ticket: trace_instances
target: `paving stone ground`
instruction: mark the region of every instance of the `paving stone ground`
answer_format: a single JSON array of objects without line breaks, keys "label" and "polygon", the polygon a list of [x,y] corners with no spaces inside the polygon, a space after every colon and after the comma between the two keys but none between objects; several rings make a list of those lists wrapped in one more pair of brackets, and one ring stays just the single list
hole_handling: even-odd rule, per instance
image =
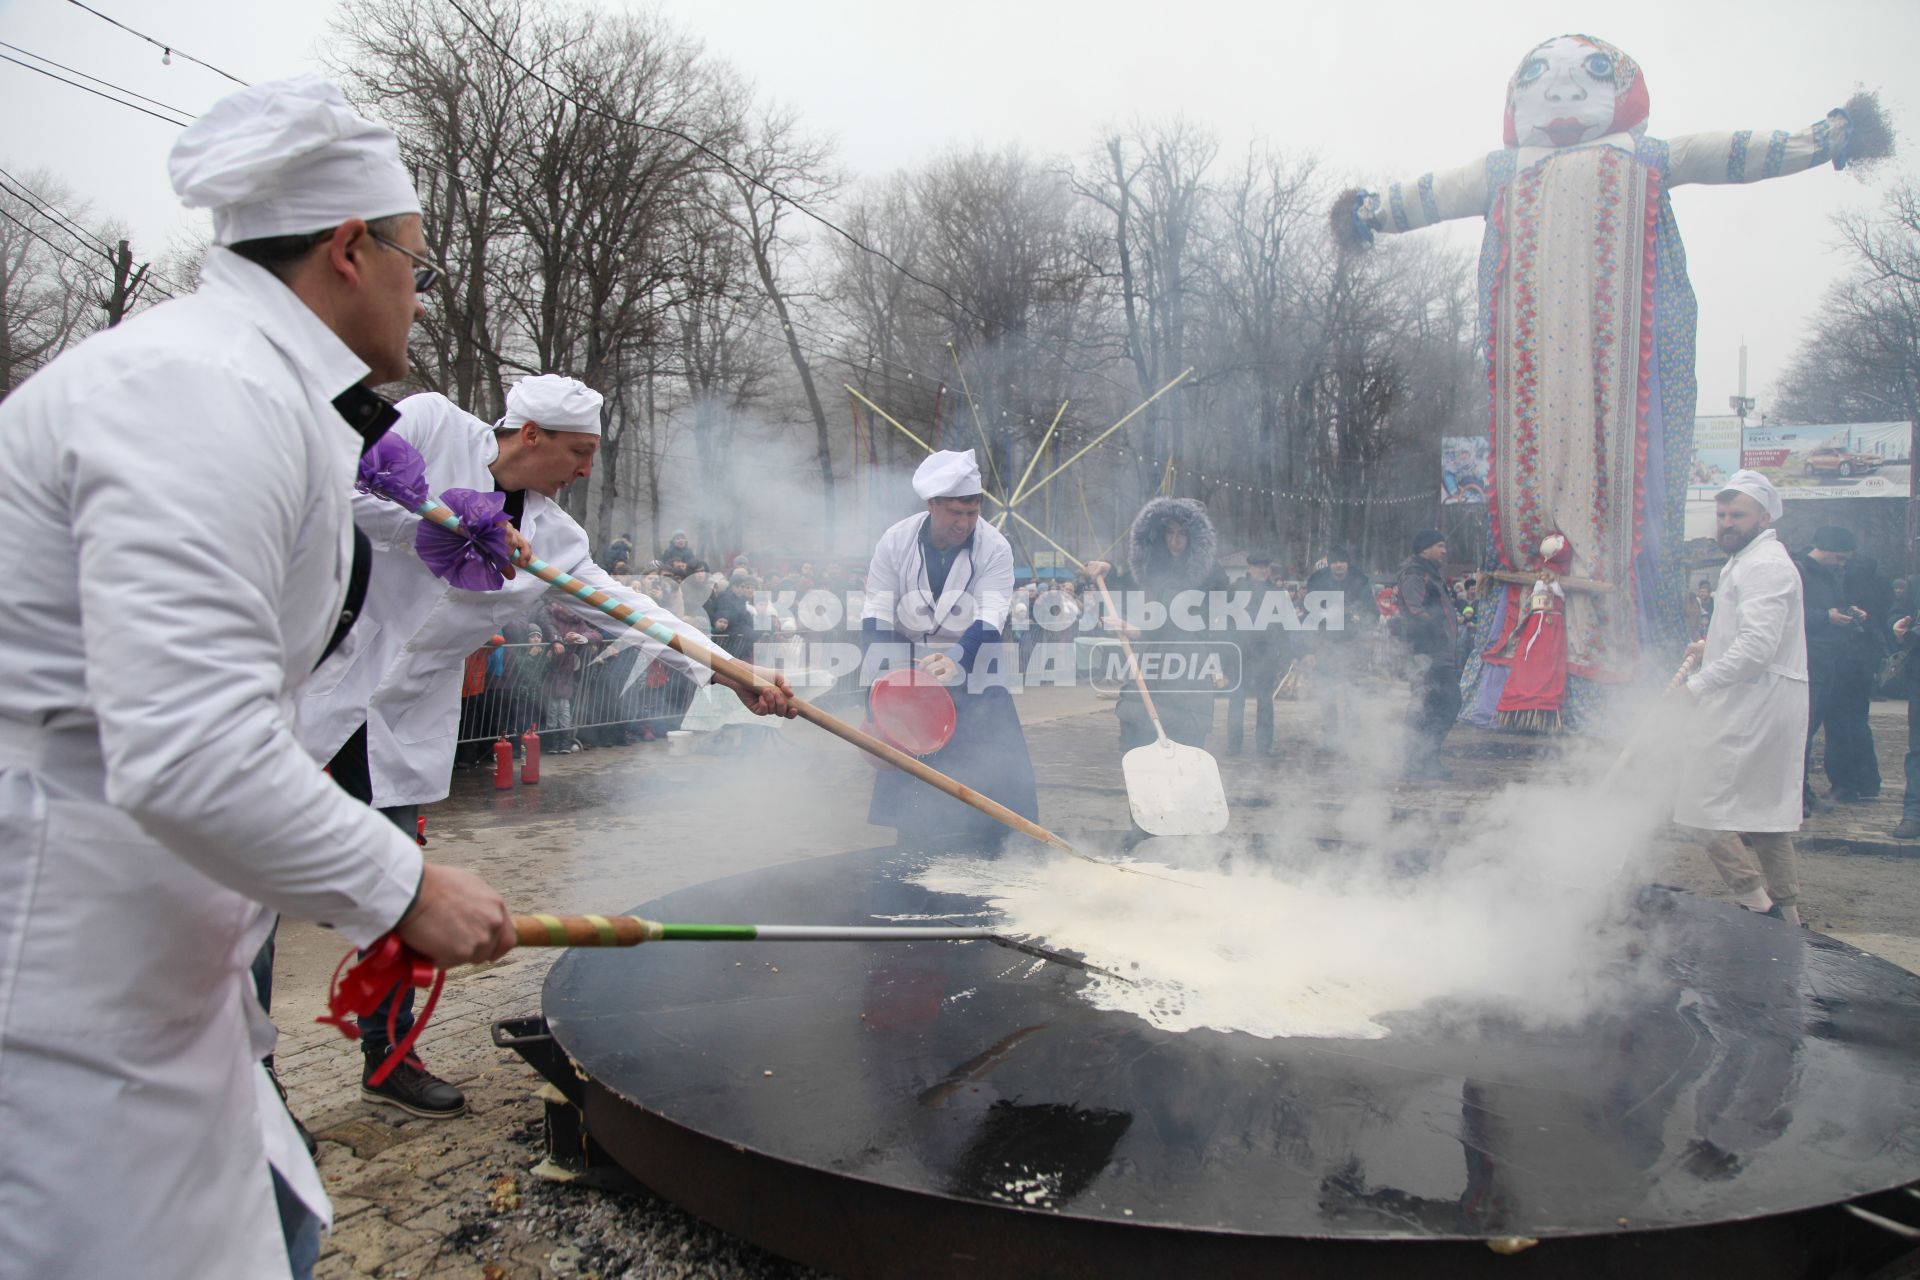
[{"label": "paving stone ground", "polygon": [[[703,1225],[642,1190],[614,1192],[548,1183],[529,1174],[541,1158],[539,1076],[489,1039],[493,1020],[537,1011],[551,952],[517,951],[492,966],[453,974],[421,1048],[429,1066],[467,1091],[471,1113],[451,1121],[424,1121],[359,1099],[359,1053],[333,1030],[313,1024],[341,946],[334,934],[290,924],[282,930],[276,986],[280,1070],[295,1109],[319,1137],[321,1168],[337,1218],[318,1276],[443,1278],[797,1276],[805,1272]],[[890,832],[864,823],[870,769],[859,755],[808,726],[753,724],[699,737],[683,754],[654,743],[547,759],[541,785],[494,792],[489,769],[461,770],[449,800],[428,810],[429,856],[483,873],[518,910],[614,911],[715,877],[892,842]],[[1318,820],[1332,834],[1350,797],[1378,777],[1380,799],[1398,818],[1426,822],[1444,834],[1500,788],[1528,776],[1591,776],[1611,758],[1610,748],[1460,729],[1448,741],[1450,780],[1394,787],[1380,741],[1325,745],[1313,703],[1279,706],[1279,754],[1228,756],[1218,725],[1209,746],[1220,758],[1237,827]],[[1885,784],[1881,799],[1817,814],[1802,831],[1803,914],[1813,927],[1920,972],[1920,842],[1897,841],[1906,735],[1904,704],[1876,703],[1873,715]],[[1112,706],[1085,689],[1028,691],[1021,708],[1039,779],[1043,822],[1059,831],[1117,830],[1127,825]],[[1652,875],[1696,893],[1725,896],[1707,860],[1676,834],[1658,841]],[[1404,698],[1404,691],[1383,685],[1377,699]]]}]

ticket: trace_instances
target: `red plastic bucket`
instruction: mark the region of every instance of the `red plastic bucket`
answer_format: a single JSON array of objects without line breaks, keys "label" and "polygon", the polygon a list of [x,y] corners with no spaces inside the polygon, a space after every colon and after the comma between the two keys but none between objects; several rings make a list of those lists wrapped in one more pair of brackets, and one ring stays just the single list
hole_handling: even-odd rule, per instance
[{"label": "red plastic bucket", "polygon": [[958,716],[950,692],[931,675],[916,668],[899,668],[877,679],[870,688],[868,718],[874,732],[897,748],[915,756],[927,756],[942,749],[952,738]]}]

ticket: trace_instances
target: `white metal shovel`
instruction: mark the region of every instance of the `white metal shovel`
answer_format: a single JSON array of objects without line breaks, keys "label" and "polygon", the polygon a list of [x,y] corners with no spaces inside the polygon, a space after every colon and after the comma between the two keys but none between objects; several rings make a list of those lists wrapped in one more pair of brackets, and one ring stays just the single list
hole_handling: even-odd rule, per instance
[{"label": "white metal shovel", "polygon": [[[1228,806],[1216,759],[1202,749],[1173,741],[1166,733],[1123,627],[1117,632],[1130,670],[1156,732],[1157,740],[1124,753],[1122,764],[1132,818],[1141,829],[1155,836],[1214,835],[1225,830],[1229,820]],[[1120,619],[1101,576],[1094,579],[1109,614]]]}]

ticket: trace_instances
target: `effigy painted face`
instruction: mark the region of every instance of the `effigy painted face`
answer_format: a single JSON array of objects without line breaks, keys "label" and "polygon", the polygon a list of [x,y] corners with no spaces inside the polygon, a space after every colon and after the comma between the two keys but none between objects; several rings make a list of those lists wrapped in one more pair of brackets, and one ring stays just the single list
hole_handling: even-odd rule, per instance
[{"label": "effigy painted face", "polygon": [[1536,46],[1524,57],[1509,86],[1505,138],[1508,146],[1569,147],[1645,125],[1648,95],[1636,64],[1614,46],[1584,35],[1563,35]]},{"label": "effigy painted face", "polygon": [[1613,119],[1616,95],[1611,57],[1571,37],[1559,37],[1532,51],[1515,77],[1512,97],[1516,132],[1522,145],[1565,147],[1600,137]]}]

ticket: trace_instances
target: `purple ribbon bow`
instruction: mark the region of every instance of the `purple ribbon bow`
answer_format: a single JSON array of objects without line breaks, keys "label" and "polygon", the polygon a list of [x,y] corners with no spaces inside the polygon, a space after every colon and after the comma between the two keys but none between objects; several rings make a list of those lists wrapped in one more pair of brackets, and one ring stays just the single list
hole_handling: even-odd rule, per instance
[{"label": "purple ribbon bow", "polygon": [[362,492],[397,503],[410,510],[417,510],[428,498],[424,458],[407,440],[390,431],[381,436],[360,458],[355,487]]},{"label": "purple ribbon bow", "polygon": [[460,528],[451,530],[431,521],[422,521],[416,535],[416,552],[434,574],[458,588],[475,591],[495,591],[502,586],[506,570],[511,564],[511,553],[507,537],[509,523],[503,509],[506,495],[498,491],[483,493],[455,487],[442,492],[440,501],[460,519]]}]

